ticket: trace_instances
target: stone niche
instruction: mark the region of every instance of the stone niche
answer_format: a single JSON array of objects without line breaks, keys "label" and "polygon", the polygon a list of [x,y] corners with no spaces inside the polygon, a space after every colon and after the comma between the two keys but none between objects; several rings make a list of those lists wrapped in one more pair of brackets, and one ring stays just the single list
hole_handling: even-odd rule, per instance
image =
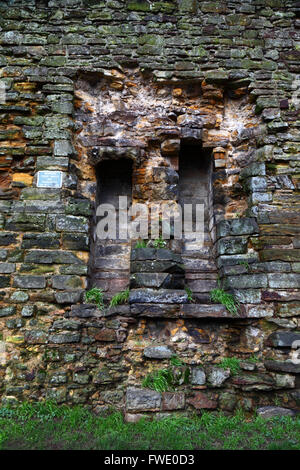
[{"label": "stone niche", "polygon": [[[280,365],[276,369],[265,358],[274,356],[275,340],[269,336],[277,322],[281,326],[283,320],[275,319],[276,306],[270,290],[273,265],[263,263],[258,250],[260,235],[258,204],[266,198],[266,164],[257,161],[260,122],[248,97],[247,88],[229,81],[225,83],[197,81],[187,86],[149,81],[137,72],[112,72],[105,76],[98,74],[81,75],[76,84],[76,111],[77,135],[74,143],[79,157],[75,162],[81,195],[91,200],[94,205],[91,223],[88,285],[103,288],[106,302],[116,293],[130,287],[129,302],[100,312],[93,304],[78,303],[71,305],[69,315],[80,327],[81,335],[80,344],[85,357],[93,358],[89,367],[83,359],[77,376],[86,382],[83,393],[79,387],[76,391],[77,400],[92,402],[98,410],[110,403],[126,411],[127,420],[135,420],[144,414],[185,410],[221,409],[231,411],[240,406],[249,411],[260,405],[270,404],[275,394],[289,406],[295,406],[295,379],[285,365],[288,355],[286,348],[279,351]],[[174,204],[199,202],[205,205],[205,231],[203,248],[196,250],[187,249],[188,240],[170,240],[163,248],[150,244],[145,248],[135,248],[136,240],[98,241],[95,235],[97,220],[95,209],[99,203],[113,203],[120,190],[132,202],[144,202],[150,207],[163,200]],[[173,375],[177,391],[157,392],[141,385],[148,373],[169,367]],[[210,291],[218,286],[218,280],[240,302],[238,315],[230,313],[224,305],[210,302]],[[239,359],[238,373],[220,364],[227,357]]]},{"label": "stone niche", "polygon": [[[62,190],[45,190],[16,181],[14,188],[20,200],[8,201],[10,191],[4,191],[3,202],[5,225],[1,286],[4,303],[0,311],[6,349],[5,361],[1,368],[1,392],[4,398],[14,400],[51,398],[60,402],[89,404],[100,413],[111,405],[124,411],[128,420],[136,420],[143,415],[218,408],[230,412],[239,406],[250,412],[257,407],[273,404],[275,398],[287,407],[296,409],[300,394],[296,379],[300,366],[290,361],[293,343],[298,337],[299,285],[297,241],[289,203],[278,208],[295,187],[291,177],[272,174],[266,163],[273,158],[270,142],[274,141],[262,120],[255,112],[255,104],[249,96],[248,79],[216,73],[189,81],[157,81],[136,69],[103,69],[96,71],[79,70],[63,84],[46,84],[64,92],[75,85],[74,120],[66,118],[70,108],[69,93],[64,103],[53,98],[52,108],[63,115],[47,117],[46,138],[54,138],[53,159],[37,156],[37,169],[58,169],[64,173]],[[151,243],[145,248],[136,248],[136,240],[97,240],[96,229],[100,219],[95,210],[100,203],[112,204],[121,192],[130,202],[147,204],[151,210],[162,201],[174,205],[195,202],[204,203],[205,229],[202,249],[188,249],[189,240],[170,239],[164,247]],[[95,304],[84,302],[85,289],[96,286],[103,289],[106,306],[115,293],[130,287],[129,302],[101,310]],[[239,314],[230,313],[222,303],[211,303],[210,294],[221,279],[225,291],[234,294],[239,303]],[[144,380],[151,373],[168,368],[173,378],[169,390],[159,393],[146,386]],[[230,357],[239,366],[234,369],[224,359]],[[16,122],[32,123],[27,118]],[[34,151],[41,151],[35,144]]]}]

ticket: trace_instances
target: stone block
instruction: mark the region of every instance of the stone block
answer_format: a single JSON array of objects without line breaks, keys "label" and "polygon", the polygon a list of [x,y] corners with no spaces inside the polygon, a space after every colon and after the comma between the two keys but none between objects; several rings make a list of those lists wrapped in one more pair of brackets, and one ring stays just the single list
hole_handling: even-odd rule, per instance
[{"label": "stone block", "polygon": [[46,284],[46,281],[44,276],[24,275],[15,275],[13,279],[13,286],[16,287],[26,289],[41,289],[45,288]]},{"label": "stone block", "polygon": [[181,306],[181,316],[184,318],[215,318],[230,317],[231,315],[227,311],[225,306],[218,304],[186,304]]},{"label": "stone block", "polygon": [[276,260],[283,261],[295,261],[295,262],[300,260],[300,249],[283,249],[279,248],[277,249],[265,249],[261,251],[260,256],[262,261],[278,261]]},{"label": "stone block", "polygon": [[193,385],[204,385],[206,381],[206,375],[202,367],[192,367],[191,370],[190,383]]},{"label": "stone block", "polygon": [[71,310],[71,316],[82,318],[99,317],[101,314],[100,310],[94,305],[92,304],[84,304],[80,305],[72,305]]},{"label": "stone block", "polygon": [[65,157],[55,157],[51,156],[47,157],[43,156],[44,157],[37,157],[36,165],[36,169],[39,170],[53,170],[66,171],[68,168],[69,163],[69,159]]},{"label": "stone block", "polygon": [[254,234],[259,232],[259,228],[257,223],[254,218],[236,218],[238,219],[223,220],[217,224],[217,237],[220,238],[220,237],[246,235]]},{"label": "stone block", "polygon": [[60,231],[67,232],[88,232],[89,228],[89,225],[87,220],[85,217],[68,215],[66,216],[60,216],[60,215],[56,217],[56,230],[60,232]]},{"label": "stone block", "polygon": [[261,418],[268,419],[276,417],[285,416],[289,416],[293,417],[296,415],[296,411],[287,408],[275,406],[265,406],[257,409],[257,413]]},{"label": "stone block", "polygon": [[250,177],[245,180],[245,185],[246,189],[250,192],[257,192],[261,193],[267,190],[267,179],[266,177],[256,176],[252,176],[254,177]]},{"label": "stone block", "polygon": [[28,305],[28,304],[24,306],[21,311],[21,316],[24,317],[32,317],[36,311],[36,306],[34,305]]},{"label": "stone block", "polygon": [[299,288],[300,284],[300,274],[295,273],[271,273],[273,274],[268,274],[269,286],[271,288],[279,288],[283,289],[294,288]]},{"label": "stone block", "polygon": [[16,266],[15,263],[0,263],[0,273],[3,274],[8,274],[12,273],[16,270]]},{"label": "stone block", "polygon": [[71,291],[67,292],[59,292],[55,293],[55,299],[58,304],[72,304],[76,303],[80,301],[82,297],[82,291]]},{"label": "stone block", "polygon": [[56,276],[52,276],[52,287],[56,289],[63,290],[71,290],[75,288],[83,288],[83,283],[82,279],[78,276],[74,275],[54,275]]},{"label": "stone block", "polygon": [[48,341],[48,334],[46,331],[32,328],[32,329],[26,331],[24,335],[25,342],[29,344],[46,344]]},{"label": "stone block", "polygon": [[6,232],[2,232],[1,234],[0,232],[0,246],[6,246],[17,243],[17,235],[13,233]]},{"label": "stone block", "polygon": [[208,378],[208,382],[214,387],[221,387],[226,380],[230,377],[230,369],[224,369],[216,367],[217,368],[213,368],[209,374]]},{"label": "stone block", "polygon": [[0,317],[4,317],[14,315],[16,312],[16,307],[14,306],[5,306],[0,308]]},{"label": "stone block", "polygon": [[126,409],[130,411],[159,411],[161,404],[161,394],[155,391],[147,389],[141,389],[133,387],[128,387],[126,394]]},{"label": "stone block", "polygon": [[66,333],[54,334],[50,335],[49,338],[49,342],[51,343],[58,344],[77,343],[80,341],[80,333],[74,332],[64,332]]},{"label": "stone block", "polygon": [[255,162],[251,164],[242,169],[240,173],[240,179],[242,180],[249,177],[258,176],[266,176],[266,166],[264,162]]},{"label": "stone block", "polygon": [[165,392],[162,395],[162,410],[165,411],[169,411],[173,410],[184,409],[185,405],[185,394],[180,392],[179,393]]},{"label": "stone block", "polygon": [[89,250],[89,239],[88,235],[83,234],[71,233],[63,233],[62,236],[62,247],[65,249],[87,251]]},{"label": "stone block", "polygon": [[18,213],[20,214],[15,214],[7,219],[5,227],[6,230],[11,230],[16,231],[27,232],[44,231],[45,227],[45,215],[41,214],[34,214]]},{"label": "stone block", "polygon": [[180,304],[155,304],[141,303],[137,303],[130,305],[130,315],[135,316],[153,318],[176,318],[180,316]]},{"label": "stone block", "polygon": [[247,238],[237,237],[233,237],[229,238],[223,238],[217,241],[217,248],[218,254],[222,255],[233,254],[238,254],[245,253],[247,252],[247,248],[248,242]]},{"label": "stone block", "polygon": [[174,352],[170,347],[161,345],[157,345],[159,346],[149,346],[144,349],[144,356],[148,358],[155,359],[167,359],[171,358],[174,354]]},{"label": "stone block", "polygon": [[226,281],[225,279],[226,286],[230,288],[241,289],[252,288],[250,289],[264,288],[268,286],[268,280],[267,275],[263,274],[244,274],[246,275],[234,276],[227,276]]},{"label": "stone block", "polygon": [[279,331],[271,334],[268,338],[268,342],[271,346],[281,348],[281,347],[286,348],[291,348],[294,342],[296,341],[300,341],[300,332],[294,331]]},{"label": "stone block", "polygon": [[167,273],[136,273],[131,275],[130,280],[130,284],[132,288],[147,287],[154,288],[158,288],[163,287],[167,280],[167,278],[171,278],[171,275]]},{"label": "stone block", "polygon": [[131,262],[130,268],[132,273],[147,273],[145,272],[152,273],[184,273],[184,269],[182,265],[180,265],[173,261],[163,260],[157,260],[149,261],[135,261]]},{"label": "stone block", "polygon": [[161,145],[161,149],[162,155],[167,156],[175,156],[179,154],[180,146],[180,139],[167,139],[163,141]]},{"label": "stone block", "polygon": [[66,251],[58,250],[30,250],[25,256],[24,260],[26,263],[47,264],[82,264],[82,262],[74,253]]},{"label": "stone block", "polygon": [[129,300],[129,304],[140,303],[156,303],[160,304],[167,303],[174,303],[179,304],[188,302],[188,298],[187,294],[185,290],[160,289],[159,290],[149,289],[136,289],[130,291]]},{"label": "stone block", "polygon": [[300,364],[293,363],[291,360],[284,361],[266,360],[264,364],[267,370],[278,372],[284,372],[288,373],[299,374],[300,372]]},{"label": "stone block", "polygon": [[47,248],[59,248],[60,242],[59,240],[60,238],[59,234],[55,233],[44,233],[40,234],[30,233],[24,233],[21,248],[25,249],[36,248],[44,249]]},{"label": "stone block", "polygon": [[194,408],[199,409],[216,409],[218,404],[217,397],[215,394],[211,394],[204,392],[196,392],[192,397],[187,400],[187,403],[191,404]]}]

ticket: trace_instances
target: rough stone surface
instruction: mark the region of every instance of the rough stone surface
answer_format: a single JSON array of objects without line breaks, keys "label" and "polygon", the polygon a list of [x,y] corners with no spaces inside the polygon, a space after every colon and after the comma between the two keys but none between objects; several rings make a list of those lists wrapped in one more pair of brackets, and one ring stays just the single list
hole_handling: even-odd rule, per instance
[{"label": "rough stone surface", "polygon": [[215,387],[221,387],[226,380],[227,379],[230,377],[230,369],[214,368],[211,372],[208,377],[208,380],[211,385]]},{"label": "rough stone surface", "polygon": [[[292,343],[297,341],[300,311],[299,120],[299,4],[291,0],[215,2],[190,0],[171,1],[119,1],[99,2],[75,0],[28,1],[14,0],[0,2],[0,85],[6,96],[0,95],[0,310],[1,345],[7,353],[0,369],[0,400],[11,401],[54,399],[59,403],[88,404],[102,413],[112,406],[124,411],[126,389],[131,420],[158,412],[161,417],[180,410],[220,409],[230,412],[241,406],[248,412],[274,404],[275,395],[284,393],[285,408],[298,410],[300,402],[299,395],[298,365],[290,360],[298,354]],[[156,203],[169,203],[174,210],[179,202],[204,204],[204,244],[200,247],[190,240],[177,238],[173,220],[163,226],[171,235],[162,241],[158,234],[138,233],[133,240],[107,238],[98,243],[96,206],[101,202],[118,204],[119,191],[128,196],[128,202],[146,203],[158,225],[163,225],[160,212],[155,215]],[[159,367],[172,370],[177,386],[161,395],[142,388],[143,379]],[[224,288],[239,304],[238,316],[211,300],[211,290]],[[38,188],[38,171],[61,171],[62,188]],[[225,357],[240,359],[240,372],[225,379],[217,367]],[[95,287],[101,290],[100,298],[86,300],[85,291]],[[110,299],[124,290],[122,303],[109,308]],[[158,361],[156,345],[173,354],[178,364],[165,353]]]},{"label": "rough stone surface", "polygon": [[295,411],[290,409],[276,406],[266,406],[257,409],[257,414],[261,417],[265,419],[266,419],[278,416],[295,416]]},{"label": "rough stone surface", "polygon": [[138,389],[133,387],[129,387],[127,391],[126,396],[126,406],[127,410],[131,411],[138,410],[136,411],[143,410],[145,411],[150,410],[159,410],[161,403],[161,395],[153,390],[143,389]]},{"label": "rough stone surface", "polygon": [[204,385],[206,381],[206,375],[203,369],[199,367],[193,367],[191,371],[191,384],[196,385]]},{"label": "rough stone surface", "polygon": [[172,357],[174,353],[169,347],[165,346],[149,346],[144,349],[144,356],[148,358],[159,359],[168,359]]}]

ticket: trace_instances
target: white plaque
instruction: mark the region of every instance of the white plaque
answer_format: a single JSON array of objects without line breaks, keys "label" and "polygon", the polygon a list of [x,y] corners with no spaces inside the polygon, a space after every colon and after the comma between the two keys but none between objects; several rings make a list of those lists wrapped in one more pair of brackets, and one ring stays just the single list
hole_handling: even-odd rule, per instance
[{"label": "white plaque", "polygon": [[54,171],[47,170],[43,171],[38,171],[37,176],[37,187],[44,188],[61,188],[62,186],[62,172],[60,171]]}]

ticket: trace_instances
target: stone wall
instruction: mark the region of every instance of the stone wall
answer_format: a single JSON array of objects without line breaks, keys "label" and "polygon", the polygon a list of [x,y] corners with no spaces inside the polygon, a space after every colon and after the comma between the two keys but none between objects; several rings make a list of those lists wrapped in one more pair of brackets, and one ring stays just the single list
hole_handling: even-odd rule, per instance
[{"label": "stone wall", "polygon": [[[35,0],[0,2],[0,82],[6,93],[0,104],[0,329],[0,393],[3,401],[52,399],[69,403],[87,403],[99,412],[112,405],[126,411],[128,420],[134,420],[144,413],[213,409],[219,408],[230,412],[239,407],[252,412],[256,407],[274,404],[298,410],[300,395],[297,361],[291,362],[293,341],[300,339],[299,252],[299,50],[300,2],[275,0],[217,1],[178,0],[162,1]],[[134,250],[130,243],[100,249],[97,283],[105,292],[106,301],[130,283],[129,303],[102,311],[84,301],[84,293],[90,282],[90,254],[94,241],[97,165],[106,160],[132,159],[133,174],[133,201],[154,204],[163,200],[178,203],[178,157],[185,144],[196,145],[210,156],[212,164],[209,223],[209,236],[202,250],[189,255],[173,240],[163,249]],[[209,293],[219,277],[240,302],[239,315],[230,314],[223,305],[210,303]],[[150,372],[167,368],[174,379],[174,389],[160,393],[141,385]],[[62,189],[37,188],[37,171],[58,170],[63,172]],[[195,298],[191,303],[181,281],[184,263],[185,281],[194,288]],[[226,358],[239,359],[239,368],[234,370],[219,364]]]}]

